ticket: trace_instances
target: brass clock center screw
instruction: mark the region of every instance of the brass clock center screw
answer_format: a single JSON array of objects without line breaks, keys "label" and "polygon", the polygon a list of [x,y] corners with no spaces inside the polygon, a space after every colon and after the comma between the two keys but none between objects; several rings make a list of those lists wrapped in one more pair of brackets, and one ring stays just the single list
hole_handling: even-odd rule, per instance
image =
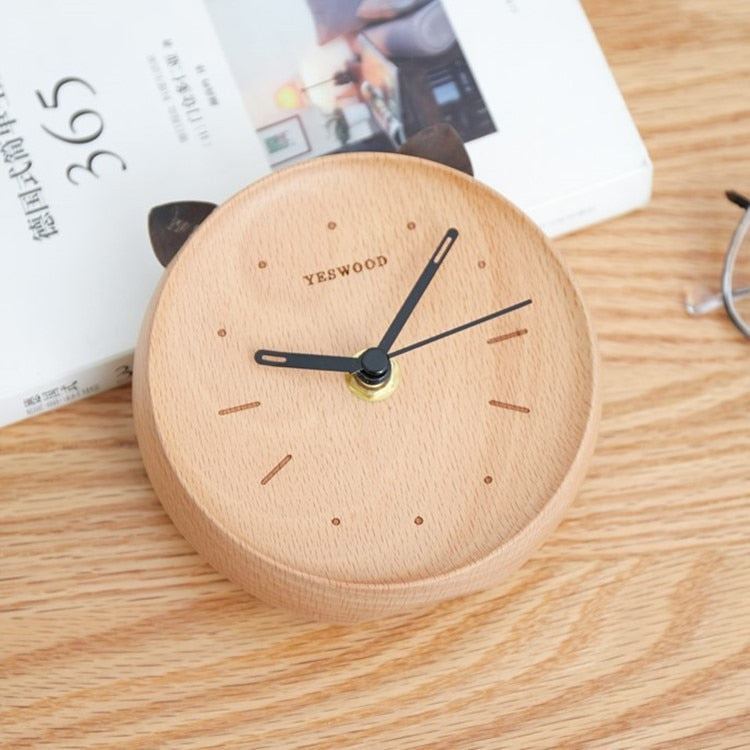
[{"label": "brass clock center screw", "polygon": [[345,378],[350,391],[363,400],[372,401],[381,401],[392,395],[399,383],[399,373],[397,363],[391,359],[383,349],[373,347],[355,355],[360,361],[361,369],[354,373],[346,373]]}]

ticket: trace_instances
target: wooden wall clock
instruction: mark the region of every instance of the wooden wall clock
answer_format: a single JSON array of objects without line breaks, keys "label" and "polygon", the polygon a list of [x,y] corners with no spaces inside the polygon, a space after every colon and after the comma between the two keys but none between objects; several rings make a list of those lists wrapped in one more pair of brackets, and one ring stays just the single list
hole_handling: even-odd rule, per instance
[{"label": "wooden wall clock", "polygon": [[589,318],[570,274],[538,228],[515,207],[483,184],[454,169],[409,156],[359,153],[315,159],[261,179],[209,214],[168,267],[148,312],[135,356],[134,407],[137,436],[148,474],[163,505],[181,532],[212,565],[258,597],[320,620],[350,622],[407,611],[497,584],[525,561],[557,525],[580,484],[593,449],[599,411],[597,357]]}]

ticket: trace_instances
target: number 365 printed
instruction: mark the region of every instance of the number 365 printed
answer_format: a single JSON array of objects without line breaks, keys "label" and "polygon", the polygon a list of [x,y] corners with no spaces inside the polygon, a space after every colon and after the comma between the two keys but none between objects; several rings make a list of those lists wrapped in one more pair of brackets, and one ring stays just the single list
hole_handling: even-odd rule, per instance
[{"label": "number 365 printed", "polygon": [[[98,111],[88,108],[75,109],[65,103],[75,100],[71,97],[73,89],[84,89],[92,99],[96,97],[96,92],[92,85],[83,79],[71,76],[57,80],[48,95],[37,89],[36,94],[43,108],[47,110],[57,110],[68,117],[67,126],[69,132],[59,133],[42,123],[42,129],[52,137],[69,144],[77,145],[95,144],[104,132],[105,126],[104,119]],[[73,185],[79,185],[82,179],[100,178],[104,172],[118,166],[121,171],[127,170],[127,165],[123,158],[112,150],[97,149],[89,152],[82,163],[71,163],[66,170],[66,177]],[[83,173],[87,173],[92,177],[85,177]]]}]

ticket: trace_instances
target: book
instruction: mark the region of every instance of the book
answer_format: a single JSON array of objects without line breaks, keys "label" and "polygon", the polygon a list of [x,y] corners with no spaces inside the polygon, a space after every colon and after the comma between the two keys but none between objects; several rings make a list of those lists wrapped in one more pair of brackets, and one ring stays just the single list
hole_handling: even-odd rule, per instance
[{"label": "book", "polygon": [[249,113],[274,168],[326,153],[363,149],[393,149],[420,128],[439,120],[450,122],[462,136],[478,178],[512,200],[552,238],[645,205],[651,196],[652,164],[579,0],[366,0],[300,0],[262,9],[238,0],[207,0],[207,6]]},{"label": "book", "polygon": [[516,204],[553,237],[645,205],[651,194],[651,162],[584,13],[577,0],[490,0],[468,4],[453,0],[289,0],[282,4],[245,3],[240,0],[134,0],[126,5],[80,0],[55,3],[31,0],[24,4],[0,4],[10,25],[0,53],[0,427],[129,381],[132,371],[132,355],[143,314],[162,271],[149,245],[146,220],[150,207],[175,200],[223,201],[260,176],[305,159],[356,150],[396,150],[404,140],[433,122],[450,121],[464,140],[477,176]]}]

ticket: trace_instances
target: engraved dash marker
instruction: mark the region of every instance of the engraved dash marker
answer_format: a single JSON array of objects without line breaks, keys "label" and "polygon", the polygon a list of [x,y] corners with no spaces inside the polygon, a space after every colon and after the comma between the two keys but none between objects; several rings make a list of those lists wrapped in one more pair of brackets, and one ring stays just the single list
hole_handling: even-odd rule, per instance
[{"label": "engraved dash marker", "polygon": [[489,344],[497,343],[511,338],[518,337],[524,335],[528,333],[528,329],[520,329],[510,333],[501,335],[488,339],[487,342]]},{"label": "engraved dash marker", "polygon": [[499,401],[495,400],[490,400],[489,404],[493,406],[524,413],[529,413],[530,409],[527,407],[504,402]]},{"label": "engraved dash marker", "polygon": [[265,485],[292,459],[292,455],[288,454],[260,480],[261,485]]},{"label": "engraved dash marker", "polygon": [[218,410],[218,414],[223,416],[229,414],[241,411],[258,407],[261,403],[259,401],[255,401],[226,408]]}]

